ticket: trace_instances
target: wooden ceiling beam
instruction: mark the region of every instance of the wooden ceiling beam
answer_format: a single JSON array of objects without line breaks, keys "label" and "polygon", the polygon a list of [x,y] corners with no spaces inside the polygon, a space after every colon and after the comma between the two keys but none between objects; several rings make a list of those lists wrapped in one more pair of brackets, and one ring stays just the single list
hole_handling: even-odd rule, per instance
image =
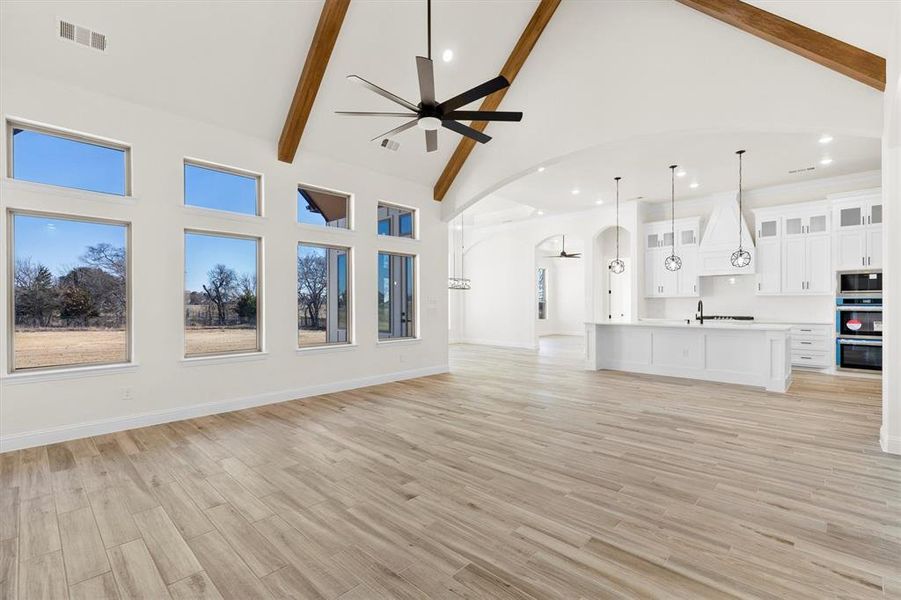
[{"label": "wooden ceiling beam", "polygon": [[884,58],[739,0],[676,0],[680,3],[770,42],[881,91],[885,91],[886,79],[886,62]]},{"label": "wooden ceiling beam", "polygon": [[325,0],[315,32],[278,143],[278,160],[289,163],[293,162],[303,133],[341,28],[350,0]]},{"label": "wooden ceiling beam", "polygon": [[[500,73],[512,84],[514,80],[560,3],[560,0],[541,0],[532,17],[525,28],[503,67]],[[476,144],[473,139],[463,136],[434,187],[434,199],[440,201],[444,198]],[[497,110],[509,87],[485,97],[478,111],[492,111]],[[471,127],[483,132],[489,123],[484,121],[471,122]]]}]

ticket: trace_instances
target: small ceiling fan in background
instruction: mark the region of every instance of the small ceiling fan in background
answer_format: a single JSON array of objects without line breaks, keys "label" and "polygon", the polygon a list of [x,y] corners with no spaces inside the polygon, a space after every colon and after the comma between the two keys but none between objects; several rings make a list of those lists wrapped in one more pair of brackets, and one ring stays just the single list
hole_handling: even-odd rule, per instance
[{"label": "small ceiling fan in background", "polygon": [[411,112],[382,112],[336,111],[337,115],[354,116],[408,117],[412,119],[403,124],[370,140],[375,141],[389,138],[415,126],[425,131],[426,152],[437,151],[437,129],[443,127],[483,143],[489,142],[491,137],[458,121],[510,121],[517,122],[522,119],[522,112],[496,111],[469,111],[457,109],[511,85],[504,76],[498,76],[439,104],[435,98],[434,67],[431,57],[431,0],[427,0],[427,21],[428,57],[416,56],[416,62],[421,100],[418,106],[356,75],[348,75],[348,79],[355,81],[379,95],[405,108]]},{"label": "small ceiling fan in background", "polygon": [[562,259],[580,258],[582,253],[567,253],[565,250],[565,235],[562,235],[562,248],[560,253],[556,255],[548,255],[547,258],[564,258]]}]

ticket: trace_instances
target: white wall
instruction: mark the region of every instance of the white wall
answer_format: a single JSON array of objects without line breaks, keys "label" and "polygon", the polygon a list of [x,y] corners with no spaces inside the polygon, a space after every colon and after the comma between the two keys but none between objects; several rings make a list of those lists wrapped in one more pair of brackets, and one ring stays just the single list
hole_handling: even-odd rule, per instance
[{"label": "white wall", "polygon": [[[584,334],[585,287],[584,268],[580,260],[547,258],[548,251],[539,248],[536,253],[536,268],[541,267],[547,269],[547,319],[537,319],[537,308],[534,312],[538,336],[555,335],[580,335]],[[533,287],[533,294],[537,294],[537,289]],[[568,251],[573,252],[572,248],[568,244]]]},{"label": "white wall", "polygon": [[[0,180],[3,242],[0,252],[0,331],[9,332],[9,260],[5,234],[10,208],[123,220],[132,224],[133,366],[88,372],[5,375],[0,382],[0,442],[5,449],[300,396],[447,370],[447,230],[429,188],[306,153],[302,146],[293,166],[276,161],[276,140],[249,137],[112,98],[34,78],[6,68],[0,80],[0,110],[5,118],[26,119],[125,142],[132,146],[134,198],[121,198],[53,188],[6,179]],[[187,227],[253,234],[263,238],[262,306],[264,353],[245,359],[235,357],[186,362],[183,358],[183,230]],[[333,243],[353,247],[353,315],[355,347],[296,352],[296,244],[300,241]],[[187,156],[238,167],[264,175],[264,217],[244,217],[186,208],[182,203],[182,159]],[[419,255],[419,329],[422,340],[377,344],[376,295],[376,252],[381,249]],[[353,193],[355,231],[299,227],[295,222],[296,184],[300,182]],[[391,239],[376,236],[376,201],[381,200],[418,207],[420,240]],[[9,365],[7,335],[0,342],[0,365]],[[0,148],[0,164],[6,165],[6,139]],[[133,398],[122,399],[126,389],[132,390]]]}]

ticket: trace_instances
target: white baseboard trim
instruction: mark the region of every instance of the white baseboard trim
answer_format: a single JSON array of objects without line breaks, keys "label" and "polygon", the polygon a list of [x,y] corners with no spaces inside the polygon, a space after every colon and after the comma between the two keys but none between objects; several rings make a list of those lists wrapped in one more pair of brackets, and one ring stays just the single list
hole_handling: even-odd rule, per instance
[{"label": "white baseboard trim", "polygon": [[536,350],[537,346],[535,344],[523,343],[513,343],[501,340],[478,339],[470,338],[464,338],[457,341],[460,344],[467,344],[488,346],[504,348],[514,348],[521,349]]},{"label": "white baseboard trim", "polygon": [[880,445],[883,452],[901,455],[901,436],[889,436],[887,432],[885,424],[884,423],[880,429]]},{"label": "white baseboard trim", "polygon": [[8,435],[0,437],[0,453],[87,437],[203,416],[227,412],[308,397],[338,392],[444,373],[449,371],[448,364],[389,373],[372,376],[262,394],[253,396],[193,405],[120,417],[110,418]]}]

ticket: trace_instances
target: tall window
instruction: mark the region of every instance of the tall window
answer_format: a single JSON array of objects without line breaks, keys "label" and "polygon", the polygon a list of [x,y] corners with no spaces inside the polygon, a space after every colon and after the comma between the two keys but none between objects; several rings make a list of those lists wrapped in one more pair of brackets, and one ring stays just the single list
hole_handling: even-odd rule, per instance
[{"label": "tall window", "polygon": [[260,349],[258,330],[258,299],[259,295],[258,272],[259,239],[188,231],[185,235],[185,354],[189,356],[255,351]]},{"label": "tall window", "polygon": [[349,342],[348,327],[348,308],[349,304],[348,277],[348,249],[315,245],[301,244],[298,246],[297,265],[298,335],[298,345],[302,347],[343,343]]},{"label": "tall window", "polygon": [[547,319],[547,293],[546,270],[545,268],[537,268],[537,292],[538,314],[538,319]]},{"label": "tall window", "polygon": [[184,165],[184,201],[186,205],[251,215],[260,215],[260,180],[259,176],[218,167],[208,166],[186,161]]},{"label": "tall window", "polygon": [[379,252],[378,257],[378,317],[379,339],[387,339],[415,337],[415,306],[414,297],[415,289],[414,256]]},{"label": "tall window", "polygon": [[13,268],[12,277],[14,328],[12,344],[12,370],[120,363],[130,361],[128,326],[128,224],[103,222],[56,216],[13,213],[11,217],[13,230],[12,243]]},{"label": "tall window", "polygon": [[128,148],[73,135],[13,124],[9,124],[11,143],[10,178],[109,194],[126,195],[130,193],[128,171],[129,152]]},{"label": "tall window", "polygon": [[297,219],[298,223],[348,229],[350,225],[348,217],[349,211],[349,197],[338,193],[324,191],[306,186],[299,186],[297,196]]},{"label": "tall window", "polygon": [[387,204],[379,203],[378,208],[378,234],[381,235],[411,238],[415,238],[415,220],[414,210]]}]

